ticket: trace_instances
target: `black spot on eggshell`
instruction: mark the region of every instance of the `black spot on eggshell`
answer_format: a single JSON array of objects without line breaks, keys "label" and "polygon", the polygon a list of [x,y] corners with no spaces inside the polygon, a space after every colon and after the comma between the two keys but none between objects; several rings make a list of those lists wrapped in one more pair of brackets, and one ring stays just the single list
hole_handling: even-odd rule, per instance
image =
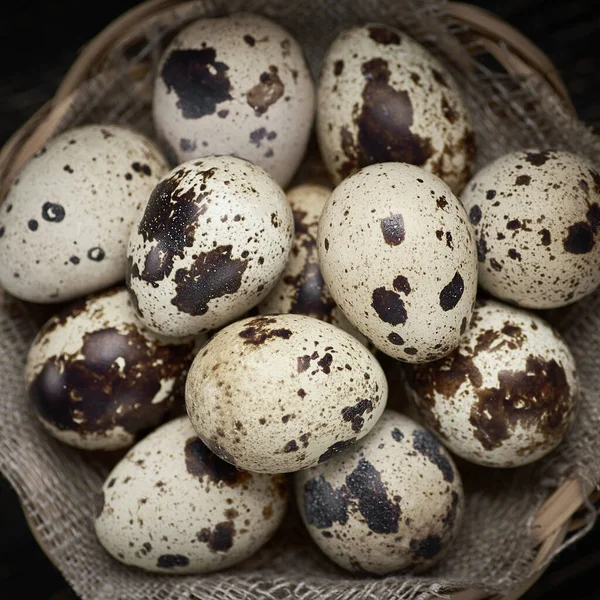
[{"label": "black spot on eggshell", "polygon": [[413,122],[413,109],[410,97],[406,91],[396,90],[389,85],[390,72],[387,61],[380,58],[373,58],[362,65],[362,73],[366,82],[362,92],[362,109],[355,119],[355,124],[358,128],[357,141],[353,139],[352,133],[346,128],[341,128],[341,146],[347,160],[340,166],[340,174],[345,177],[365,166],[375,163],[390,162],[404,162],[421,166],[431,157],[433,152],[430,139],[416,135],[409,129]]},{"label": "black spot on eggshell", "polygon": [[391,332],[388,336],[388,341],[393,344],[396,345],[402,345],[405,343],[403,338],[398,334],[394,332]]},{"label": "black spot on eggshell", "polygon": [[238,291],[241,285],[243,275],[248,265],[248,260],[236,259],[231,257],[232,245],[219,246],[207,252],[197,254],[193,264],[187,269],[178,269],[175,274],[176,294],[171,303],[183,312],[195,316],[204,315],[208,310],[208,303],[212,300]]},{"label": "black spot on eggshell", "polygon": [[374,290],[372,296],[372,305],[381,320],[392,325],[404,324],[407,319],[407,313],[403,301],[397,293],[382,287]]},{"label": "black spot on eggshell", "polygon": [[303,504],[304,514],[307,522],[314,527],[321,529],[328,528],[332,526],[335,521],[341,524],[346,524],[348,519],[348,496],[345,486],[335,490],[327,480],[321,475],[306,482],[304,486]]},{"label": "black spot on eggshell", "polygon": [[260,127],[250,133],[249,138],[250,142],[256,146],[256,147],[260,147],[262,140],[267,140],[271,141],[277,137],[276,131],[269,131],[264,127]]},{"label": "black spot on eggshell", "polygon": [[245,471],[238,469],[230,463],[224,461],[215,454],[204,444],[200,438],[192,437],[186,443],[184,453],[187,472],[201,480],[205,479],[219,487],[225,486],[234,487],[243,484],[253,477],[251,474]]},{"label": "black spot on eggshell", "polygon": [[277,323],[277,319],[266,317],[256,317],[245,324],[244,330],[239,333],[239,337],[244,339],[244,345],[261,345],[271,339],[278,338],[288,340],[292,334],[291,330],[284,328],[270,328],[269,326]]},{"label": "black spot on eggshell", "polygon": [[396,533],[398,529],[398,522],[400,515],[400,508],[398,504],[389,500],[380,474],[370,462],[361,457],[356,468],[346,478],[346,484],[349,496],[358,501],[358,509],[365,520],[370,530],[376,533]]},{"label": "black spot on eggshell", "polygon": [[247,34],[243,36],[243,39],[246,44],[251,47],[254,47],[256,42],[255,38],[251,35]]},{"label": "black spot on eggshell", "polygon": [[206,543],[211,551],[216,552],[225,552],[230,549],[233,544],[233,539],[235,532],[235,527],[233,521],[226,521],[217,524],[212,531],[208,528],[203,528],[196,534],[198,541]]},{"label": "black spot on eggshell", "polygon": [[105,258],[105,254],[104,250],[100,247],[93,247],[88,250],[87,254],[87,258],[95,262],[101,262]]},{"label": "black spot on eggshell", "polygon": [[502,445],[503,441],[509,438],[517,425],[521,424],[525,429],[533,428],[545,437],[551,439],[560,439],[569,422],[570,390],[563,367],[554,360],[545,361],[541,358],[529,355],[524,371],[513,371],[503,370],[498,373],[498,386],[494,388],[480,388],[476,390],[478,402],[472,406],[469,422],[475,427],[475,436],[486,450],[491,450]]},{"label": "black spot on eggshell", "polygon": [[356,405],[342,409],[342,416],[344,421],[351,422],[353,431],[360,432],[364,424],[364,420],[363,416],[365,412],[371,413],[373,409],[372,401],[365,399],[361,399]]},{"label": "black spot on eggshell", "polygon": [[42,218],[47,221],[57,223],[62,221],[65,217],[65,210],[63,206],[59,204],[55,203],[45,202],[42,207]]},{"label": "black spot on eggshell", "polygon": [[527,152],[525,159],[525,161],[535,166],[543,166],[551,157],[551,151],[549,150],[538,152]]},{"label": "black spot on eggshell", "polygon": [[551,242],[551,236],[550,231],[546,229],[543,229],[538,232],[541,236],[541,242],[543,246],[549,246]]},{"label": "black spot on eggshell", "polygon": [[440,305],[443,311],[449,311],[456,307],[462,296],[464,291],[464,282],[460,274],[456,272],[451,282],[444,287],[440,293]]},{"label": "black spot on eggshell", "polygon": [[180,141],[180,147],[181,151],[186,152],[192,152],[196,150],[197,145],[195,140],[193,140],[185,138],[181,138]]},{"label": "black spot on eggshell", "polygon": [[265,113],[269,107],[279,100],[284,93],[284,85],[278,74],[278,67],[271,65],[268,72],[263,72],[260,76],[260,81],[246,93],[247,103],[255,110],[256,114],[261,115]]},{"label": "black spot on eggshell", "polygon": [[482,215],[481,208],[477,205],[473,205],[475,206],[472,206],[469,212],[469,219],[471,223],[471,224],[476,225],[481,221]]},{"label": "black spot on eggshell", "polygon": [[404,220],[401,214],[395,214],[381,219],[380,224],[384,240],[389,246],[396,246],[402,243],[405,238]]},{"label": "black spot on eggshell", "polygon": [[413,356],[417,354],[418,352],[418,350],[416,348],[412,347],[407,347],[403,350],[405,354]]},{"label": "black spot on eggshell", "polygon": [[379,26],[373,26],[368,28],[369,33],[369,37],[376,42],[385,45],[391,45],[389,44],[397,45],[401,43],[401,39],[397,32],[385,27]]},{"label": "black spot on eggshell", "polygon": [[189,558],[183,555],[173,554],[166,554],[158,557],[156,565],[158,568],[162,568],[167,569],[178,567],[185,567],[189,565]]},{"label": "black spot on eggshell", "polygon": [[32,219],[28,221],[28,228],[32,231],[37,231],[39,225],[37,220],[33,219]]},{"label": "black spot on eggshell", "polygon": [[177,106],[181,111],[183,117],[187,119],[197,119],[214,113],[218,104],[232,99],[230,93],[231,85],[227,76],[228,66],[224,63],[216,61],[216,52],[214,48],[204,48],[200,49],[182,49],[172,51],[163,66],[160,74],[169,92],[174,90],[178,98]]},{"label": "black spot on eggshell", "polygon": [[[108,328],[87,333],[80,351],[74,355],[63,354],[49,358],[38,375],[29,386],[29,394],[41,418],[61,431],[75,431],[83,436],[88,433],[108,431],[118,426],[133,434],[159,424],[170,406],[169,402],[151,403],[164,380],[178,377],[189,364],[191,344],[161,346],[158,342],[150,342],[132,326],[124,331]],[[64,315],[75,314],[70,309]],[[56,320],[51,327],[60,322]]]},{"label": "black spot on eggshell", "polygon": [[588,222],[578,222],[568,227],[567,237],[563,241],[563,246],[566,252],[573,254],[587,254],[594,248],[594,231]]},{"label": "black spot on eggshell", "polygon": [[410,544],[410,548],[416,560],[417,559],[428,560],[434,558],[442,549],[441,538],[437,535],[430,535],[421,540],[411,540]]},{"label": "black spot on eggshell", "polygon": [[490,265],[493,270],[498,272],[502,271],[502,266],[495,258],[491,258],[490,261]]},{"label": "black spot on eggshell", "polygon": [[399,292],[404,293],[407,297],[411,292],[411,287],[409,282],[407,278],[401,275],[399,275],[394,279],[393,284],[394,289]]},{"label": "black spot on eggshell", "polygon": [[325,453],[322,454],[319,458],[318,463],[322,463],[343,451],[351,447],[356,440],[356,436],[347,440],[337,442],[330,446]]},{"label": "black spot on eggshell", "polygon": [[529,185],[531,181],[531,177],[528,175],[518,175],[515,181],[515,185],[522,185],[527,186]]},{"label": "black spot on eggshell", "polygon": [[330,374],[331,370],[330,369],[333,359],[332,355],[330,353],[326,353],[317,363],[317,364],[325,374]]},{"label": "black spot on eggshell", "polygon": [[397,428],[394,428],[391,433],[392,437],[395,441],[399,442],[404,438],[404,434]]},{"label": "black spot on eggshell", "polygon": [[486,193],[486,198],[487,200],[491,200],[495,198],[496,194],[496,191],[494,190],[488,190]]},{"label": "black spot on eggshell", "polygon": [[334,75],[339,76],[342,72],[344,67],[344,63],[343,60],[339,59],[334,62]]},{"label": "black spot on eggshell", "polygon": [[439,441],[433,434],[428,431],[422,430],[415,430],[413,433],[413,449],[424,456],[440,470],[445,481],[452,483],[455,477],[453,468],[447,457],[442,453],[443,449]]},{"label": "black spot on eggshell", "polygon": [[4,236],[5,232],[5,226],[0,226],[0,238],[2,238]]}]

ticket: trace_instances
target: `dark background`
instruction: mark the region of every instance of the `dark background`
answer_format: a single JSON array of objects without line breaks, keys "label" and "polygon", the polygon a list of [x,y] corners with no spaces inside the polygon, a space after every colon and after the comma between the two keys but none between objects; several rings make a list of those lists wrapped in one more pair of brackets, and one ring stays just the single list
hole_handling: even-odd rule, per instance
[{"label": "dark background", "polygon": [[[81,0],[7,1],[0,10],[0,146],[36,110],[51,97],[58,83],[84,44],[121,13],[137,3],[130,0],[104,0],[88,2]],[[493,11],[518,28],[545,51],[561,73],[581,118],[600,133],[600,0],[473,0],[473,3]],[[15,494],[5,480],[0,477],[0,598],[18,598],[22,600],[65,600],[72,597],[64,581],[42,553],[28,530]],[[530,600],[575,598],[582,600],[600,599],[600,545],[600,525],[596,527],[588,536],[567,550],[555,560],[539,582],[524,598]]]}]

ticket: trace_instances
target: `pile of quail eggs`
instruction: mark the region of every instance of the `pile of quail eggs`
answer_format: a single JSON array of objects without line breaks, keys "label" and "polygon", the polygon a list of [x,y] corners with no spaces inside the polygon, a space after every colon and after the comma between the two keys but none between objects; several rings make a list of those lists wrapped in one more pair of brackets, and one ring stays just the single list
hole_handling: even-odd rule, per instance
[{"label": "pile of quail eggs", "polygon": [[[81,126],[56,136],[20,171],[0,209],[0,282],[13,297],[35,303],[67,303],[40,331],[29,352],[25,375],[30,399],[45,430],[64,444],[88,451],[125,450],[98,494],[94,526],[101,545],[118,561],[150,571],[173,574],[204,573],[236,565],[269,541],[286,515],[290,483],[304,524],[319,548],[342,568],[362,574],[421,571],[438,562],[458,533],[465,508],[461,478],[450,453],[485,467],[518,467],[543,457],[558,446],[573,419],[577,396],[577,373],[569,347],[533,309],[564,307],[592,292],[600,282],[600,174],[582,157],[557,149],[529,148],[502,156],[473,175],[475,140],[466,105],[448,69],[408,35],[385,25],[369,24],[342,31],[326,53],[316,91],[300,45],[280,25],[258,15],[240,14],[194,22],[174,37],[159,63],[154,86],[153,115],[158,145],[126,127],[104,124]],[[326,187],[298,175],[316,115],[317,143],[332,186]],[[410,399],[412,418],[386,407],[388,397]]]}]

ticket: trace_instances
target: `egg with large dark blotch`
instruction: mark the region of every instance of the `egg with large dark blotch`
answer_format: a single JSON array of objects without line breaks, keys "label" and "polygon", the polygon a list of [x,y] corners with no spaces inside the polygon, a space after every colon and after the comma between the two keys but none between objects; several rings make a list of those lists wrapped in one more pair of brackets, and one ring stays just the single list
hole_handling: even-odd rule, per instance
[{"label": "egg with large dark blotch", "polygon": [[188,418],[184,416],[167,423],[136,444],[114,468],[105,481],[96,500],[95,529],[100,544],[116,559],[125,564],[153,572],[171,575],[204,573],[225,569],[251,556],[272,537],[284,517],[288,500],[288,481],[286,475],[266,475],[242,471],[220,459],[209,450],[196,435]]},{"label": "egg with large dark blotch", "polygon": [[535,314],[491,300],[478,302],[470,326],[457,349],[439,361],[410,367],[407,371],[407,390],[416,405],[422,422],[429,428],[456,454],[474,463],[492,467],[516,467],[536,461],[550,452],[562,441],[575,414],[578,391],[578,383],[574,358],[565,342],[552,327]]},{"label": "egg with large dark blotch", "polygon": [[408,569],[421,572],[440,560],[458,533],[462,520],[464,500],[461,478],[450,456],[434,435],[407,417],[387,409],[371,432],[347,451],[324,463],[294,474],[295,494],[303,521],[312,538],[328,557],[344,569],[362,574],[385,574]]},{"label": "egg with large dark blotch", "polygon": [[449,71],[427,50],[406,34],[391,27],[379,24],[370,24],[343,31],[329,48],[324,59],[318,89],[317,114],[317,130],[320,148],[325,164],[336,183],[367,165],[385,162],[404,162],[423,167],[443,179],[458,194],[467,182],[475,160],[475,142],[469,114],[458,87]]},{"label": "egg with large dark blotch", "polygon": [[87,298],[69,306],[45,323],[34,341],[28,355],[25,376],[29,394],[41,423],[48,432],[66,444],[87,450],[113,450],[130,446],[138,436],[159,425],[173,406],[175,396],[172,392],[180,375],[187,369],[193,358],[195,342],[179,343],[159,337],[146,329],[137,319],[126,289],[116,288]]},{"label": "egg with large dark blotch", "polygon": [[315,101],[314,85],[300,46],[290,33],[274,22],[260,15],[240,13],[218,18],[205,18],[194,22],[178,33],[165,51],[158,66],[154,89],[153,108],[154,123],[159,137],[169,149],[176,164],[203,156],[218,154],[232,154],[245,158],[262,167],[282,186],[286,186],[299,166],[306,149],[313,122]]}]

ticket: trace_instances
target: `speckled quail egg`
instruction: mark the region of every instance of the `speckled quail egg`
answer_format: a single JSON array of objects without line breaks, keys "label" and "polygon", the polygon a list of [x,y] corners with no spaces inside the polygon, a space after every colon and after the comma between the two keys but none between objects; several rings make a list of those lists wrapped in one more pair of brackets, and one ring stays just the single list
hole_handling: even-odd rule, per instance
[{"label": "speckled quail egg", "polygon": [[193,358],[194,341],[179,344],[155,335],[138,322],[126,290],[117,288],[76,302],[49,320],[39,332],[28,354],[25,376],[30,396],[42,425],[56,438],[75,447],[92,450],[112,450],[132,445],[137,435],[159,425],[173,404],[173,389],[179,376],[188,368]]},{"label": "speckled quail egg", "polygon": [[344,569],[363,574],[384,574],[407,569],[422,571],[436,563],[457,534],[462,520],[464,500],[461,478],[450,456],[432,434],[407,417],[387,409],[371,432],[348,451],[325,463],[294,474],[295,492],[302,519],[313,539],[328,557]]},{"label": "speckled quail egg", "polygon": [[49,142],[20,172],[0,209],[0,282],[3,288],[19,299],[41,303],[66,301],[105,288],[122,280],[125,272],[126,248],[130,229],[152,189],[168,168],[158,149],[145,137],[128,129],[111,125],[89,125],[64,132]]},{"label": "speckled quail egg", "polygon": [[153,112],[156,129],[178,163],[206,155],[231,154],[245,158],[262,167],[283,187],[288,184],[299,165],[307,145],[314,115],[315,99],[314,86],[300,47],[288,31],[262,16],[241,13],[221,18],[202,19],[191,24],[177,35],[162,57],[155,82]]},{"label": "speckled quail egg", "polygon": [[230,325],[213,336],[196,357],[189,372],[186,384],[186,400],[187,412],[198,434],[211,450],[228,462],[250,471],[273,473],[292,472],[327,460],[367,434],[384,410],[387,397],[387,383],[382,369],[371,353],[355,337],[330,324],[304,315],[285,315],[252,317]]},{"label": "speckled quail egg", "polygon": [[477,261],[475,240],[465,210],[446,184],[434,175],[416,166],[400,163],[384,163],[366,167],[343,181],[330,196],[319,221],[318,250],[322,274],[331,294],[350,322],[382,352],[407,362],[423,362],[437,359],[456,347],[471,317],[477,286]]},{"label": "speckled quail egg", "polygon": [[240,562],[254,553],[271,538],[284,517],[288,498],[288,482],[285,476],[254,474],[239,470],[215,456],[196,435],[187,417],[181,417],[164,425],[133,447],[108,476],[98,497],[96,508],[95,530],[100,543],[115,558],[124,563],[150,571],[168,574],[204,573],[224,569]]},{"label": "speckled quail egg", "polygon": [[478,248],[480,285],[499,299],[530,308],[554,308],[573,303],[594,290],[600,283],[600,174],[587,159],[568,152],[553,150],[522,150],[502,156],[477,173],[460,196],[475,229]]},{"label": "speckled quail egg", "polygon": [[262,300],[276,283],[284,268],[292,245],[294,227],[292,211],[283,191],[264,170],[241,158],[222,156],[205,158],[184,163],[165,176],[154,189],[131,234],[128,250],[127,285],[140,319],[151,329],[165,335],[182,336],[198,334],[221,326],[241,316]]},{"label": "speckled quail egg", "polygon": [[353,327],[333,300],[325,284],[319,267],[316,243],[319,216],[331,192],[327,187],[307,184],[298,186],[288,191],[287,196],[293,210],[295,230],[294,241],[288,262],[280,279],[269,295],[258,307],[259,313],[267,315],[285,313],[304,314],[333,324],[352,334],[365,344],[365,338]]},{"label": "speckled quail egg", "polygon": [[341,33],[328,50],[323,62],[318,91],[317,130],[320,148],[327,167],[336,183],[361,168],[374,163],[397,161],[421,166],[443,179],[458,194],[469,178],[475,155],[474,136],[466,106],[450,73],[434,56],[409,36],[393,28],[377,23],[349,29]]},{"label": "speckled quail egg", "polygon": [[434,431],[453,452],[472,462],[491,467],[514,467],[532,462],[546,455],[560,443],[574,415],[578,388],[574,359],[566,344],[550,326],[534,314],[490,300],[479,302],[475,310],[471,327],[456,350],[442,360],[408,369],[408,390],[416,404],[424,424]]}]

